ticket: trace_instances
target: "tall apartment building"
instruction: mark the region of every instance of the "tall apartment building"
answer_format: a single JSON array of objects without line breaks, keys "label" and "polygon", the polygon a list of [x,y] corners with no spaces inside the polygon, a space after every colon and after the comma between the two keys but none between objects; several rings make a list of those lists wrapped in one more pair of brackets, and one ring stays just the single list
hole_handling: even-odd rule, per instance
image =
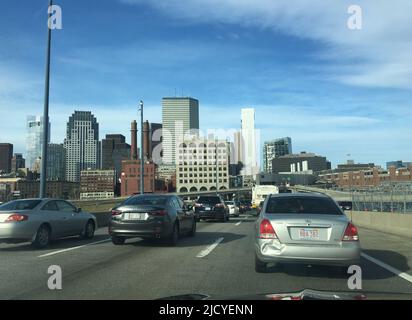
[{"label": "tall apartment building", "polygon": [[255,126],[255,110],[252,108],[245,108],[241,110],[241,135],[244,149],[243,152],[243,162],[244,166],[242,170],[242,175],[252,176],[258,173],[259,171],[257,155],[257,144]]},{"label": "tall apartment building", "polygon": [[[31,115],[27,117],[26,128],[27,126],[26,147],[26,166],[31,169],[34,169],[34,166],[36,166],[38,161],[41,157],[43,142],[43,127],[44,123],[43,116]],[[48,141],[45,143],[49,143],[50,139],[50,124],[49,122]]]},{"label": "tall apartment building", "polygon": [[80,199],[109,199],[114,197],[115,190],[116,184],[116,175],[114,170],[82,170],[80,178]]},{"label": "tall apartment building", "polygon": [[163,163],[168,164],[176,164],[176,145],[184,140],[184,134],[188,133],[189,130],[194,130],[198,132],[199,128],[199,102],[195,99],[187,97],[177,98],[179,97],[168,97],[162,99],[162,120],[163,128],[162,133],[163,139],[162,143],[163,151]]},{"label": "tall apartment building", "polygon": [[13,145],[9,143],[0,143],[0,172],[9,173],[10,173],[12,169],[12,165],[13,149]]},{"label": "tall apartment building", "polygon": [[194,137],[190,140],[186,140],[178,146],[177,152],[176,175],[176,188],[178,192],[190,192],[205,191],[224,190],[229,188],[229,146],[227,141]]},{"label": "tall apartment building", "polygon": [[100,151],[101,145],[99,141],[99,125],[96,118],[94,116],[90,111],[75,111],[69,119],[67,125],[66,138],[64,144],[66,151],[66,181],[80,182],[80,171],[89,169],[93,170],[100,169]]},{"label": "tall apartment building", "polygon": [[264,142],[263,149],[263,155],[262,153],[263,161],[263,169],[265,173],[272,173],[272,160],[281,156],[287,155],[288,154],[292,154],[292,143],[290,137],[286,137],[284,138],[276,139]]},{"label": "tall apartment building", "polygon": [[48,148],[47,161],[47,177],[46,175],[48,181],[66,181],[66,151],[63,144],[49,144]]}]

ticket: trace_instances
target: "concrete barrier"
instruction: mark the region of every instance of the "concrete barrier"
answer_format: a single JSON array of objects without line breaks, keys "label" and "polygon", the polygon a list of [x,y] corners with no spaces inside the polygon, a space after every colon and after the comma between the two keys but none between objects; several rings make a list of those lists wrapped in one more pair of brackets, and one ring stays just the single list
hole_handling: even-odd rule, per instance
[{"label": "concrete barrier", "polygon": [[349,218],[352,218],[353,223],[357,226],[380,231],[396,235],[401,236],[412,238],[412,214],[388,213],[373,212],[363,211],[354,211],[352,213],[348,211],[346,213]]}]

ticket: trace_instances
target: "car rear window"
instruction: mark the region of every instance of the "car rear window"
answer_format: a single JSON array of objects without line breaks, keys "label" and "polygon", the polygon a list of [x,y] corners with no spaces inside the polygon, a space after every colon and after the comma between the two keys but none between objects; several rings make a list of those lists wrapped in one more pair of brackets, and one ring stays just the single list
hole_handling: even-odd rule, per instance
[{"label": "car rear window", "polygon": [[155,206],[162,205],[160,206],[166,205],[168,197],[164,196],[154,197],[140,196],[136,196],[130,198],[125,201],[124,201],[123,205],[148,205]]},{"label": "car rear window", "polygon": [[343,214],[339,208],[331,199],[317,198],[302,198],[295,197],[279,198],[275,198],[271,197],[268,201],[265,212],[269,214],[320,214],[341,215]]},{"label": "car rear window", "polygon": [[197,201],[197,203],[201,203],[216,204],[221,202],[220,198],[218,197],[206,197],[202,196],[204,197],[199,197]]},{"label": "car rear window", "polygon": [[0,211],[19,210],[31,210],[35,208],[41,201],[42,200],[16,200],[4,204],[0,206]]}]

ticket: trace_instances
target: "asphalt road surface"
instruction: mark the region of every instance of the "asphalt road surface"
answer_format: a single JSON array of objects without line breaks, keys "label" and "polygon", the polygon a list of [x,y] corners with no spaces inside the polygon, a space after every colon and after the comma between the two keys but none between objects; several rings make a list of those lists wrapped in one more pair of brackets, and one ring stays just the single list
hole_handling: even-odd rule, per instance
[{"label": "asphalt road surface", "polygon": [[[290,292],[306,288],[332,291],[348,291],[347,278],[340,270],[332,267],[310,266],[288,266],[282,269],[270,268],[267,273],[257,274],[254,269],[253,231],[255,218],[249,215],[244,215],[238,218],[231,218],[230,222],[198,222],[198,230],[195,238],[182,238],[176,247],[170,247],[165,244],[140,239],[128,240],[124,246],[114,246],[109,239],[106,228],[97,229],[95,238],[89,242],[73,238],[56,241],[46,250],[34,250],[29,244],[9,245],[0,243],[0,299],[153,299],[189,293],[201,293],[217,297],[234,297],[252,294]],[[363,254],[361,265],[362,271],[362,290],[378,292],[412,292],[412,279],[410,267],[412,260],[412,252],[411,239],[399,237],[363,228],[360,232]],[[50,276],[47,272],[50,265],[59,265],[62,270],[62,290],[51,290],[46,286]]]}]

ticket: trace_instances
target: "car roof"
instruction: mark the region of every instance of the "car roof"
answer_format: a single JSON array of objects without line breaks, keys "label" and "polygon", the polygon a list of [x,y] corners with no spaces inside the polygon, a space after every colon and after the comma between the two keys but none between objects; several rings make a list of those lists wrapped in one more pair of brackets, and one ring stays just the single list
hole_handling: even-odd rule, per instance
[{"label": "car roof", "polygon": [[299,197],[300,198],[304,197],[311,198],[321,198],[325,199],[326,198],[331,198],[327,195],[322,193],[299,192],[297,193],[287,193],[271,194],[270,198],[295,198]]}]

